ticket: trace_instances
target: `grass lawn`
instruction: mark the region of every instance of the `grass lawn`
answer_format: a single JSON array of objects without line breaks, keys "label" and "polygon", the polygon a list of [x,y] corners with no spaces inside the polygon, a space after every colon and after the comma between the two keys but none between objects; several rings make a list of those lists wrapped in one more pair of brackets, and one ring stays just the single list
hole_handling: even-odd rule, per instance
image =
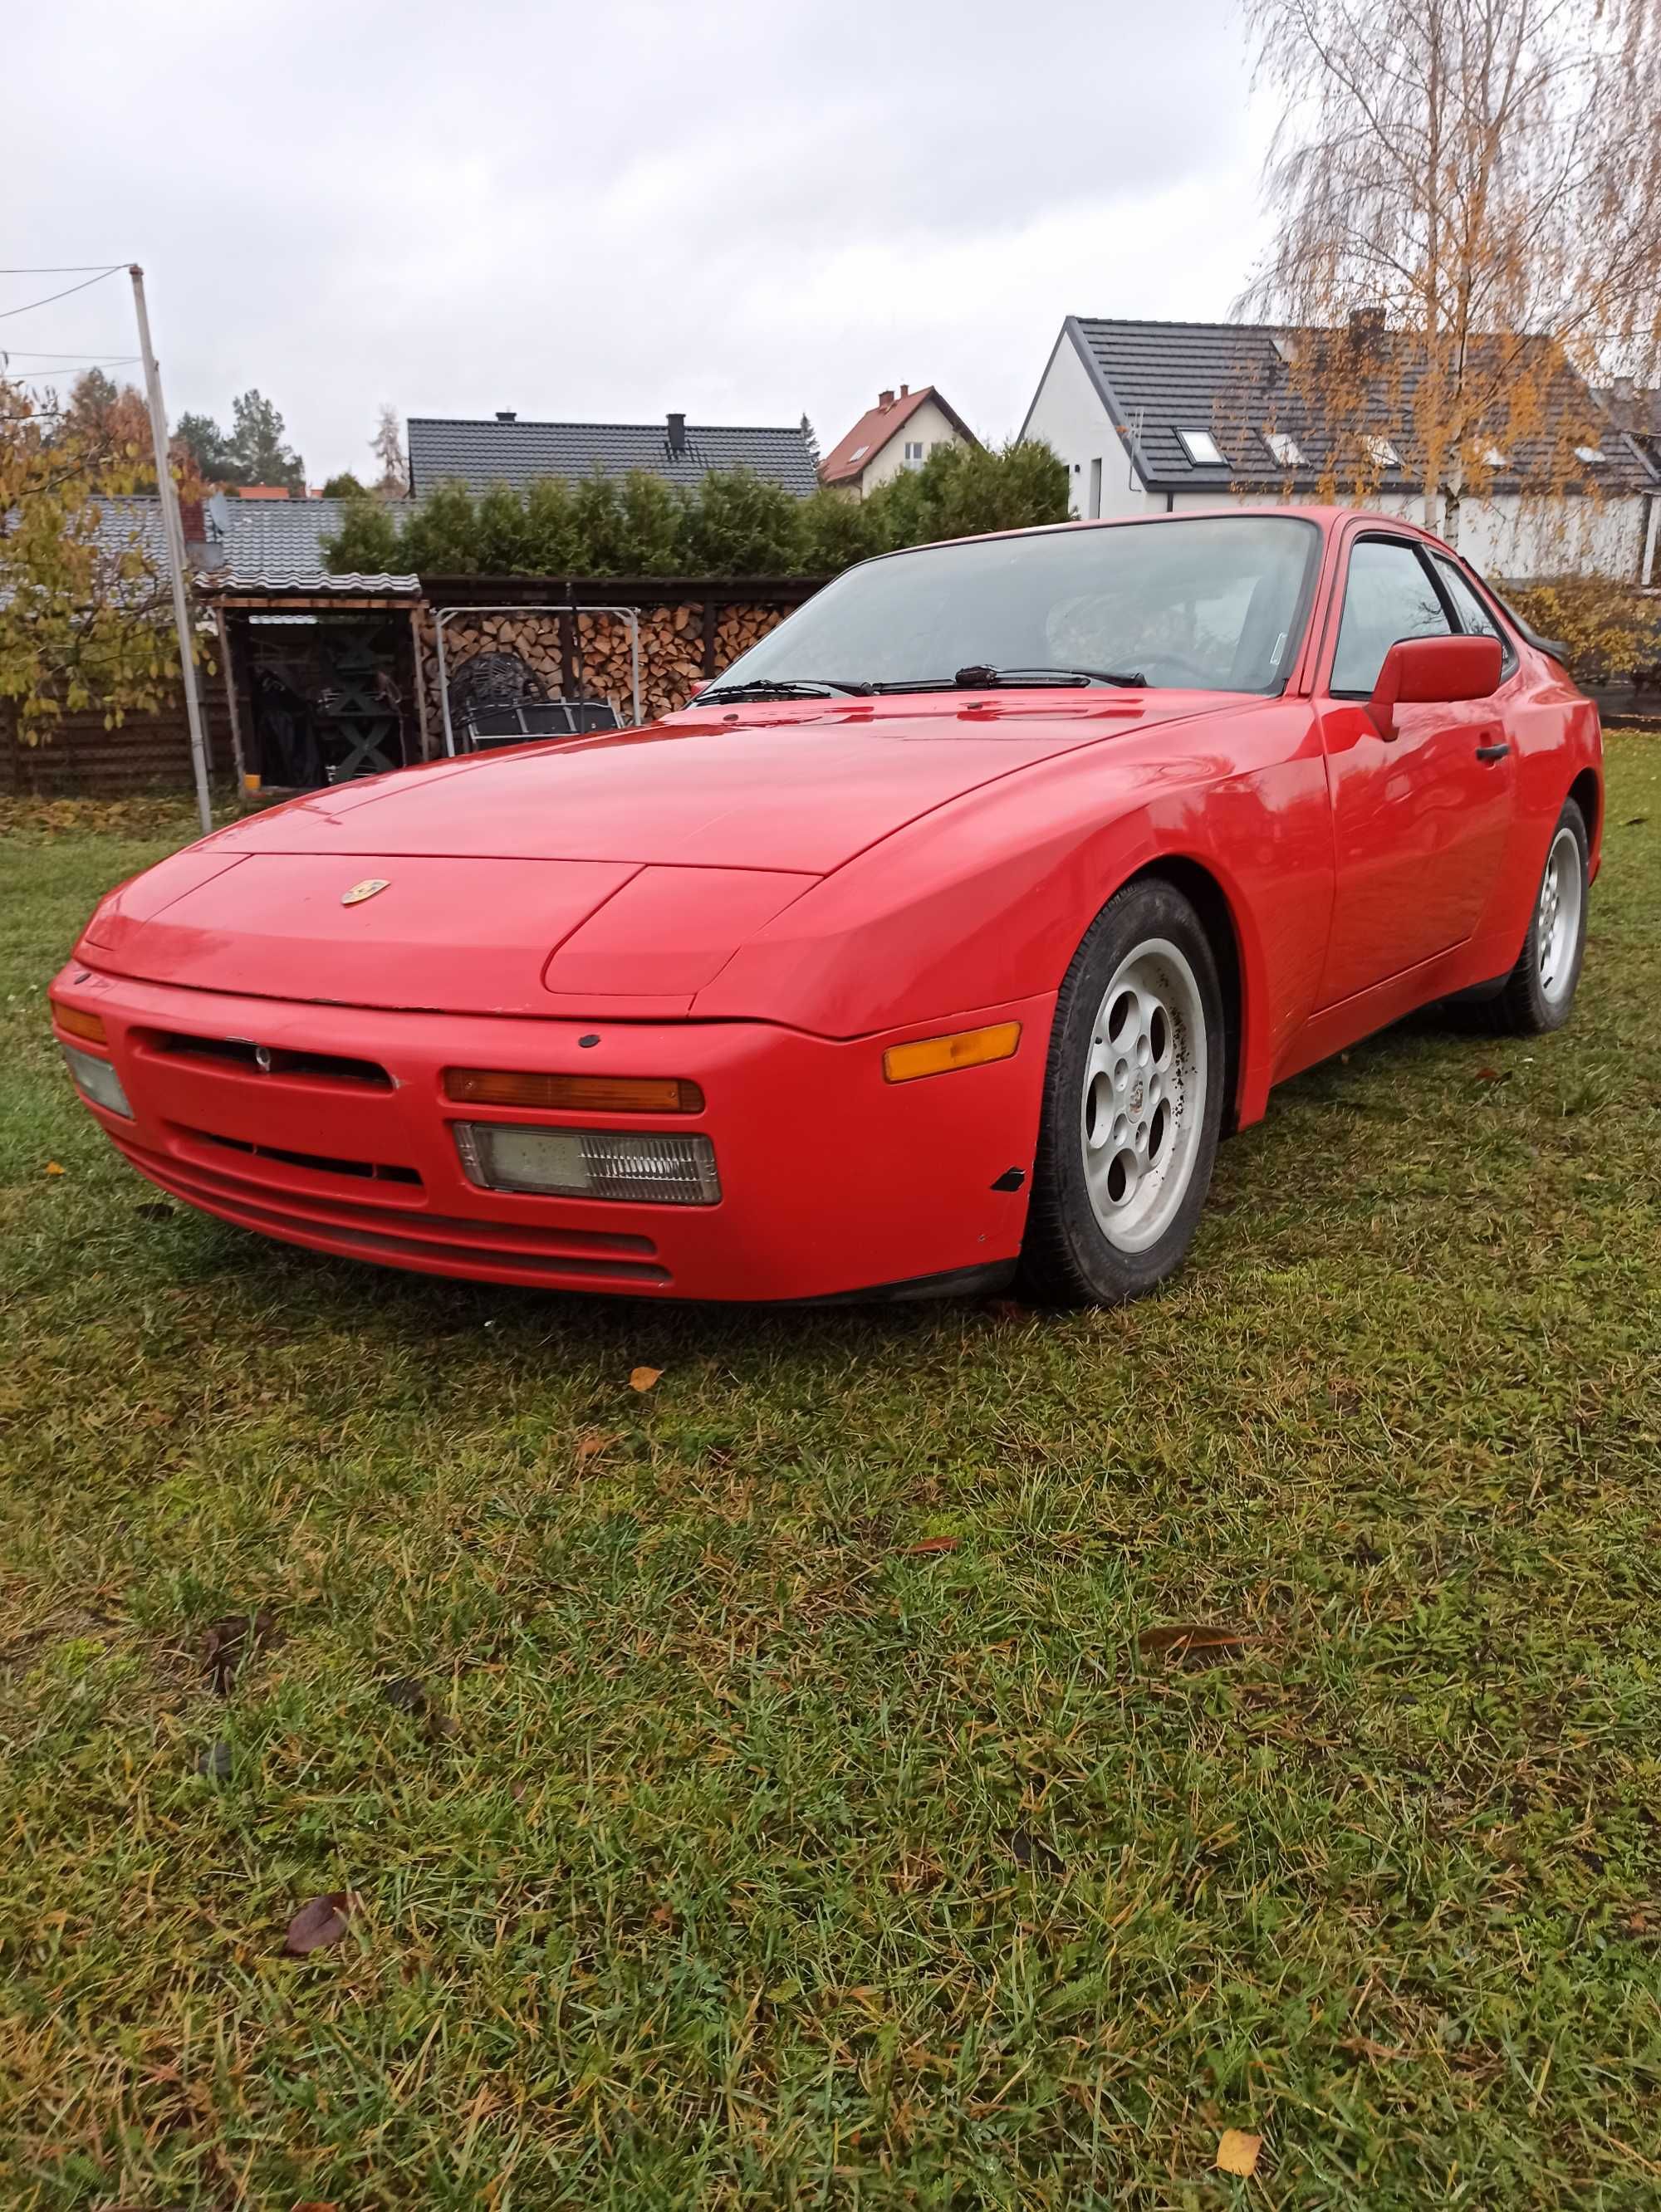
[{"label": "grass lawn", "polygon": [[[1655,2207],[1661,2181],[1661,738],[1611,739],[1609,826],[1578,1015],[1561,1037],[1502,1042],[1414,1023],[1278,1092],[1267,1122],[1226,1147],[1194,1261],[1164,1297],[1111,1314],[1054,1320],[977,1308],[685,1312],[451,1285],[322,1261],[168,1206],[120,1164],[73,1099],[46,1035],[44,988],[97,893],[188,834],[180,809],[15,810],[0,851],[0,1219],[5,1292],[0,1384],[0,2206],[13,2207]],[[1248,1637],[1217,1665],[1160,1663],[1143,1631],[1220,1623]],[[265,1607],[272,1620],[218,1692],[204,1658],[209,1624]],[[283,1955],[284,1929],[309,1899],[350,1894],[344,1936],[303,1958]],[[1224,2130],[1262,2137],[1255,2179],[1214,2170]]]}]

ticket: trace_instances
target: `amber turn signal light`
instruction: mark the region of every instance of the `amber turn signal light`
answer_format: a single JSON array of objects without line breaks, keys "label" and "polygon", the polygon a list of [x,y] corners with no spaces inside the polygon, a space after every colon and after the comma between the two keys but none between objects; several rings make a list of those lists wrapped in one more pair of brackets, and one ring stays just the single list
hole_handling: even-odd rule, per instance
[{"label": "amber turn signal light", "polygon": [[449,1099],[474,1105],[624,1113],[696,1114],[703,1110],[704,1095],[697,1084],[681,1079],[611,1077],[600,1075],[521,1073],[453,1068],[444,1071],[444,1090]]},{"label": "amber turn signal light", "polygon": [[100,1018],[52,1000],[51,1003],[52,1012],[58,1028],[65,1034],[74,1036],[100,1046],[107,1046],[106,1030]]},{"label": "amber turn signal light", "polygon": [[889,1048],[884,1054],[884,1077],[889,1083],[900,1083],[1007,1059],[1016,1053],[1021,1033],[1020,1023],[1009,1022],[975,1030]]}]

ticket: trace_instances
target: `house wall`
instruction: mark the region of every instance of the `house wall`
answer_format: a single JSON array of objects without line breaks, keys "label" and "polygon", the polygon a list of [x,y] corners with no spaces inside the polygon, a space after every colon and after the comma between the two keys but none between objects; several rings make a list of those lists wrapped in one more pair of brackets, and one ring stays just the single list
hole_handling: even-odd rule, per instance
[{"label": "house wall", "polygon": [[[1579,495],[1536,500],[1510,494],[1463,503],[1458,521],[1457,550],[1481,574],[1520,580],[1551,575],[1591,574],[1640,581],[1650,502],[1642,494],[1603,501]],[[1262,495],[1255,491],[1232,493],[1176,493],[1171,505],[1176,512],[1214,512],[1227,505],[1262,504]],[[1362,503],[1367,511],[1421,523],[1424,514],[1420,495],[1382,492]],[[1166,512],[1165,495],[1144,495],[1141,511]]]},{"label": "house wall", "polygon": [[904,447],[909,442],[922,441],[926,456],[938,444],[956,445],[961,441],[952,421],[932,398],[918,407],[866,462],[859,483],[859,495],[864,497],[905,468]]},{"label": "house wall", "polygon": [[[1047,443],[1068,468],[1069,511],[1075,519],[1112,518],[1165,510],[1164,497],[1153,501],[1133,478],[1129,453],[1110,420],[1098,392],[1071,341],[1064,332],[1042,380],[1022,431],[1025,437]],[[1097,466],[1101,473],[1099,505],[1092,499]]]}]

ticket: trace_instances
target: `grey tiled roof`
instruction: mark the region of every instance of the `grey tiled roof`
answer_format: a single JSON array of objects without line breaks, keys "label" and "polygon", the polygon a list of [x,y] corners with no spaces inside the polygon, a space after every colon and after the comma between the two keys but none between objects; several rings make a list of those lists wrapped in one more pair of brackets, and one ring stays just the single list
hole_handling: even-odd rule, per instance
[{"label": "grey tiled roof", "polygon": [[[204,505],[208,538],[223,546],[225,561],[201,571],[214,586],[252,592],[295,590],[370,593],[417,592],[418,579],[412,574],[340,574],[328,569],[323,543],[340,529],[347,502],[335,499],[246,501],[216,494]],[[165,544],[159,501],[152,495],[104,501],[97,535],[101,546],[113,558],[134,547],[159,574],[166,569]]]},{"label": "grey tiled roof", "polygon": [[[1268,325],[1068,318],[1061,342],[1074,345],[1117,427],[1133,449],[1145,484],[1158,490],[1222,491],[1258,479],[1267,492],[1290,482],[1295,490],[1314,491],[1341,441],[1360,434],[1387,436],[1409,465],[1384,471],[1380,486],[1413,483],[1408,413],[1420,366],[1400,337],[1381,331],[1372,342],[1380,349],[1380,367],[1355,415],[1337,424],[1321,418],[1287,365],[1287,352],[1311,343],[1343,342],[1343,332],[1279,332]],[[1512,467],[1494,480],[1500,489],[1545,479],[1565,428],[1578,437],[1582,422],[1608,456],[1596,479],[1606,490],[1652,489],[1657,481],[1644,457],[1608,416],[1602,399],[1565,365],[1559,364],[1546,437],[1515,442]],[[1191,463],[1177,434],[1179,428],[1209,430],[1227,460],[1221,467]],[[1269,429],[1293,436],[1306,464],[1291,471],[1275,460],[1263,438]]]},{"label": "grey tiled roof", "polygon": [[640,425],[410,417],[407,425],[411,490],[429,493],[444,480],[459,480],[477,494],[500,482],[519,488],[541,476],[584,479],[596,472],[611,477],[639,470],[691,487],[712,471],[745,468],[801,497],[814,492],[818,482],[815,459],[802,429],[686,425],[684,452],[672,453],[666,423]]}]

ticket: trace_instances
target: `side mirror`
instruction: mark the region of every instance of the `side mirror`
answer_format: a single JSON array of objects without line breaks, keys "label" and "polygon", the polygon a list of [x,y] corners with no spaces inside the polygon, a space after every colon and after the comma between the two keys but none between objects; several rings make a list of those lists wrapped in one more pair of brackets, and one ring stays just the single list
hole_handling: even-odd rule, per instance
[{"label": "side mirror", "polygon": [[1503,650],[1496,637],[1475,635],[1445,635],[1401,640],[1391,645],[1385,656],[1368,707],[1381,736],[1388,741],[1396,736],[1395,709],[1398,705],[1433,702],[1439,703],[1487,697],[1500,686]]}]

